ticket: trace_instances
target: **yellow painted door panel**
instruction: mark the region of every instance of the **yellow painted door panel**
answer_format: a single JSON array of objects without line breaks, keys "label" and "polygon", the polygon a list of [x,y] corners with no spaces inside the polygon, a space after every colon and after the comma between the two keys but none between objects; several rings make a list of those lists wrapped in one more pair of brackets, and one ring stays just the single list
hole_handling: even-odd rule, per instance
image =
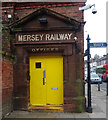
[{"label": "yellow painted door panel", "polygon": [[59,105],[63,104],[63,57],[61,56],[38,56],[36,57],[30,57],[30,78],[31,76],[30,83],[30,104],[33,105]]},{"label": "yellow painted door panel", "polygon": [[57,57],[48,57],[46,63],[47,64],[46,68],[47,88],[47,104],[54,105],[52,104],[57,105],[63,104],[63,58],[59,56],[55,56]]},{"label": "yellow painted door panel", "polygon": [[30,57],[30,79],[31,77],[30,82],[30,104],[35,105],[46,105],[46,85],[43,85],[43,73],[45,65],[44,62],[45,64],[45,60],[42,56],[42,58]]}]

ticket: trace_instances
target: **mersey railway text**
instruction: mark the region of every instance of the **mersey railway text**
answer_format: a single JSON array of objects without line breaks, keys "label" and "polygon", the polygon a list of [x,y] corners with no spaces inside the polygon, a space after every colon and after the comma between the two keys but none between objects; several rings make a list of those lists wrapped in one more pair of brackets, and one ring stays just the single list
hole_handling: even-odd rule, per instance
[{"label": "mersey railway text", "polygon": [[17,38],[18,42],[30,42],[41,41],[45,40],[46,41],[59,40],[71,40],[72,38],[72,33],[64,33],[66,34],[61,33],[59,34],[28,34],[18,35]]}]

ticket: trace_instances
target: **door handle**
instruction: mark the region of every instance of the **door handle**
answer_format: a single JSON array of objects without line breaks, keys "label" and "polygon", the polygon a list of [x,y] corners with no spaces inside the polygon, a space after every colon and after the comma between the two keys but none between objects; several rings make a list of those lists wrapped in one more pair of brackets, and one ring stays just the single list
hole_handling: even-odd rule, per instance
[{"label": "door handle", "polygon": [[45,81],[46,75],[46,71],[44,69],[43,74],[43,85],[45,85]]},{"label": "door handle", "polygon": [[44,69],[43,74],[43,78],[46,78],[46,71]]},{"label": "door handle", "polygon": [[43,85],[45,85],[45,78],[43,78]]}]

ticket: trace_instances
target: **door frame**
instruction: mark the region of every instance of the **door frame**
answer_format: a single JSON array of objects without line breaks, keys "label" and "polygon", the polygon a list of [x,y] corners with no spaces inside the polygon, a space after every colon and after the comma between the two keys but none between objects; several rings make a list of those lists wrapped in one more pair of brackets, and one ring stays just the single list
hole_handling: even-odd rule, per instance
[{"label": "door frame", "polygon": [[[55,55],[46,54],[48,55],[38,55],[34,54],[36,55],[30,55],[29,58],[29,74],[30,72],[30,57],[36,57],[47,56],[51,57],[49,56],[62,56],[63,60],[62,63],[63,61],[63,81],[62,79],[63,83],[63,89],[62,87],[63,91],[63,105],[59,104],[61,105],[31,105],[30,102],[30,86],[29,87],[29,104],[28,109],[34,109],[32,108],[36,109],[34,107],[38,106],[36,107],[40,106],[44,106],[42,107],[46,106],[59,107],[63,107],[64,105],[64,56],[62,54],[58,55],[54,54]],[[29,84],[30,85],[30,82]]]}]

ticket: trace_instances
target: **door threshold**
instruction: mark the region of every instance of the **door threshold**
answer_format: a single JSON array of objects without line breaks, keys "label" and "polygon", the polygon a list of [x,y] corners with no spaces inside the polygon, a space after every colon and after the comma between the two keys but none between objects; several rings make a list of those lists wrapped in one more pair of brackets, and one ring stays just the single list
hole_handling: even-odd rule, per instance
[{"label": "door threshold", "polygon": [[64,106],[62,105],[29,105],[32,106]]},{"label": "door threshold", "polygon": [[56,106],[52,105],[32,105],[28,107],[28,110],[33,111],[31,110],[36,110],[49,111],[64,111],[63,105],[54,105]]}]

